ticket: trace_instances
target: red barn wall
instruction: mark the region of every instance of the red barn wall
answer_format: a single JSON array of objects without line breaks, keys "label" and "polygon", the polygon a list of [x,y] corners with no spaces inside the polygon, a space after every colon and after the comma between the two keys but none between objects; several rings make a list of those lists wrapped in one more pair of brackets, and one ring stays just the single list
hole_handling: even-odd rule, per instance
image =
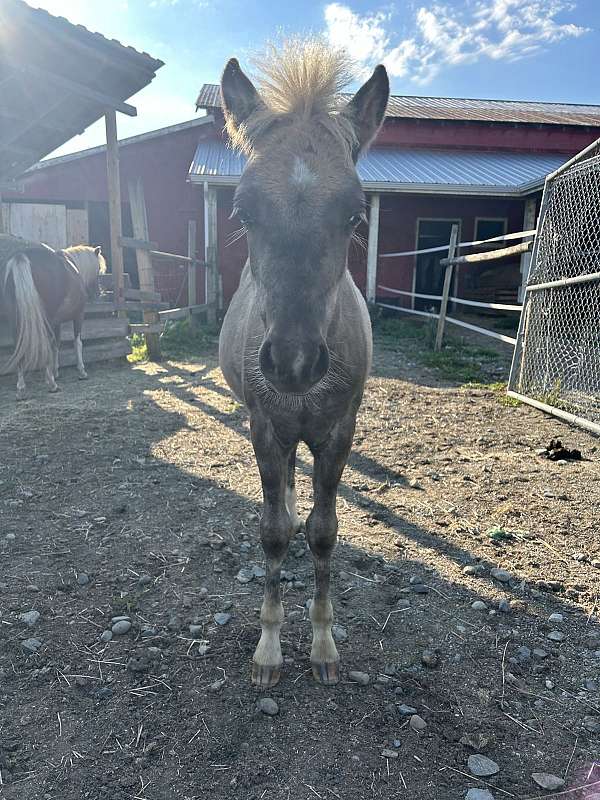
[{"label": "red barn wall", "polygon": [[[188,220],[195,219],[197,223],[197,252],[202,259],[204,251],[204,223],[202,187],[193,186],[187,180],[190,165],[200,138],[212,127],[206,124],[206,130],[201,126],[191,128],[120,147],[120,165],[122,200],[126,204],[128,180],[142,176],[143,181],[150,239],[158,244],[159,250],[187,255]],[[2,193],[6,201],[56,202],[83,205],[91,201],[107,201],[106,155],[102,152],[43,168],[25,176],[23,193]],[[173,262],[154,260],[157,288],[167,301],[174,302],[188,273]],[[198,284],[198,303],[203,301],[204,273],[199,269]],[[183,285],[182,298],[187,303],[187,287]]]}]

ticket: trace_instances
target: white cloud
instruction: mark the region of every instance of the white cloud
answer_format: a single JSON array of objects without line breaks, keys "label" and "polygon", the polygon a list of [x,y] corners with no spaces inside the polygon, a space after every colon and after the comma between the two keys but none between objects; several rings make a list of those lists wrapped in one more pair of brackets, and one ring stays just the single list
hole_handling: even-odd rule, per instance
[{"label": "white cloud", "polygon": [[462,64],[472,64],[482,59],[514,61],[531,56],[564,39],[580,36],[590,30],[572,23],[560,21],[559,16],[574,10],[574,4],[565,0],[467,0],[462,7],[440,3],[418,8],[404,37],[396,36],[391,28],[391,14],[381,11],[362,16],[336,1],[325,7],[326,36],[335,46],[346,46],[353,58],[366,70],[378,62],[384,63],[392,76],[406,78],[420,84],[427,84],[443,69]]},{"label": "white cloud", "polygon": [[361,17],[346,6],[335,2],[327,5],[324,12],[328,38],[332,45],[336,47],[345,47],[353,59],[362,64],[380,60],[384,57],[388,42],[388,37],[385,30],[384,25],[389,19],[389,15],[381,12]]}]

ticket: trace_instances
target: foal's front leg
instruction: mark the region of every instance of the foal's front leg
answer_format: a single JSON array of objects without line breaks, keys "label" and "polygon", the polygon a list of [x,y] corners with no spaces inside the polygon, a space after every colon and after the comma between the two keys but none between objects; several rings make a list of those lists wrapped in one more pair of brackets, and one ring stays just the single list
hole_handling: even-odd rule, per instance
[{"label": "foal's front leg", "polygon": [[313,630],[313,639],[311,653],[311,662],[314,679],[329,686],[339,682],[339,656],[332,636],[333,610],[330,598],[330,568],[331,556],[337,540],[338,521],[336,513],[337,490],[351,447],[355,421],[354,416],[349,416],[338,423],[325,444],[313,450],[314,458],[313,486],[314,506],[306,522],[307,539],[313,556],[315,575],[315,590],[309,613]]},{"label": "foal's front leg", "polygon": [[280,631],[284,616],[280,593],[280,577],[281,569],[294,529],[286,504],[286,492],[289,451],[284,450],[275,437],[270,421],[262,419],[251,419],[252,440],[261,476],[263,495],[263,513],[260,525],[261,540],[266,560],[266,571],[264,597],[260,616],[262,633],[253,658],[252,680],[255,685],[266,688],[276,685],[279,680],[283,660],[280,642]]}]

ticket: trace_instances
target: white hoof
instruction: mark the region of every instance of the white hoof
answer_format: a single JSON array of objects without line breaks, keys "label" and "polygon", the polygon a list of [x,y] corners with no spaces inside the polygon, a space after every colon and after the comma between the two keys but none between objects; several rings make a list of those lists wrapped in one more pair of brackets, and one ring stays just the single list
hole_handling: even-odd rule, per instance
[{"label": "white hoof", "polygon": [[86,380],[88,379],[88,375],[86,371],[84,370],[78,372],[78,379],[81,380]]}]

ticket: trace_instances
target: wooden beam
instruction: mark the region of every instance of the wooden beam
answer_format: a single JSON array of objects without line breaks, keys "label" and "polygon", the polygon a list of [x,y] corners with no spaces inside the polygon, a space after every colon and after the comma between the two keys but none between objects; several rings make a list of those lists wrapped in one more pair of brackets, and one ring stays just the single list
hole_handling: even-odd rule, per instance
[{"label": "wooden beam", "polygon": [[520,244],[505,248],[462,256],[450,259],[450,257],[440,260],[440,264],[445,266],[451,263],[454,264],[472,263],[495,260],[502,258],[527,252],[532,249],[532,242],[528,241]]},{"label": "wooden beam", "polygon": [[205,183],[205,191],[204,198],[206,214],[205,246],[206,254],[205,260],[207,265],[206,270],[207,277],[206,286],[206,303],[209,309],[207,314],[208,322],[212,325],[216,324],[219,295],[218,250],[217,190],[214,185]]},{"label": "wooden beam", "polygon": [[188,305],[191,306],[197,304],[197,264],[195,263],[196,251],[196,220],[188,220],[188,256],[191,260],[188,264]]},{"label": "wooden beam", "polygon": [[[124,300],[124,275],[123,252],[119,242],[122,235],[121,200],[120,174],[116,116],[114,109],[108,109],[105,116],[107,147],[106,156],[107,164],[108,195],[111,251],[111,263],[113,276],[115,297],[117,304],[121,305]],[[123,312],[119,311],[119,316],[123,316]]]},{"label": "wooden beam", "polygon": [[[521,255],[520,265],[521,281],[518,294],[518,302],[522,303],[525,296],[525,289],[527,284],[532,256],[531,252],[527,251]],[[524,213],[524,224],[523,231],[532,230],[535,226],[535,220],[536,202],[535,198],[527,198],[525,202]]]},{"label": "wooden beam", "polygon": [[377,279],[378,243],[379,219],[380,205],[380,194],[372,194],[370,202],[368,240],[367,261],[366,298],[368,303],[372,304],[376,302]]},{"label": "wooden beam", "polygon": [[[128,188],[134,238],[146,243],[149,238],[146,208],[142,181],[140,177],[129,181]],[[148,294],[156,294],[152,261],[152,256],[146,248],[137,248],[136,255],[140,288],[141,292]],[[160,336],[154,325],[160,322],[157,310],[146,310],[143,314],[143,321],[149,326],[145,336],[149,359],[155,361],[161,359]]]},{"label": "wooden beam", "polygon": [[119,243],[122,247],[131,249],[152,251],[159,247],[157,243],[134,238],[121,236],[119,239]]}]

